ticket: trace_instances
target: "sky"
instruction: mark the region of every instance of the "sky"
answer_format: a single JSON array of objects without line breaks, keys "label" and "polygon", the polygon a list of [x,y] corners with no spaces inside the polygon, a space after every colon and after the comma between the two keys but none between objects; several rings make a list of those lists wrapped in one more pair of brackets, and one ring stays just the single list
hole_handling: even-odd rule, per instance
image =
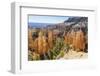
[{"label": "sky", "polygon": [[29,16],[28,17],[28,22],[31,23],[35,23],[33,22],[38,23],[60,23],[68,19],[70,17],[64,16],[41,16],[35,15],[31,15]]}]

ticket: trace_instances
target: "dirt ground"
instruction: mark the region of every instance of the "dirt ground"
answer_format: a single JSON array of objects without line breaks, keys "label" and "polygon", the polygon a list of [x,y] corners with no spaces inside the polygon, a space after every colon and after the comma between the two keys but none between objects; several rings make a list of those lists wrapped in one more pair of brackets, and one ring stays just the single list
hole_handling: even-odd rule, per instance
[{"label": "dirt ground", "polygon": [[88,58],[88,53],[83,52],[79,52],[72,50],[71,50],[60,59],[84,59]]}]

